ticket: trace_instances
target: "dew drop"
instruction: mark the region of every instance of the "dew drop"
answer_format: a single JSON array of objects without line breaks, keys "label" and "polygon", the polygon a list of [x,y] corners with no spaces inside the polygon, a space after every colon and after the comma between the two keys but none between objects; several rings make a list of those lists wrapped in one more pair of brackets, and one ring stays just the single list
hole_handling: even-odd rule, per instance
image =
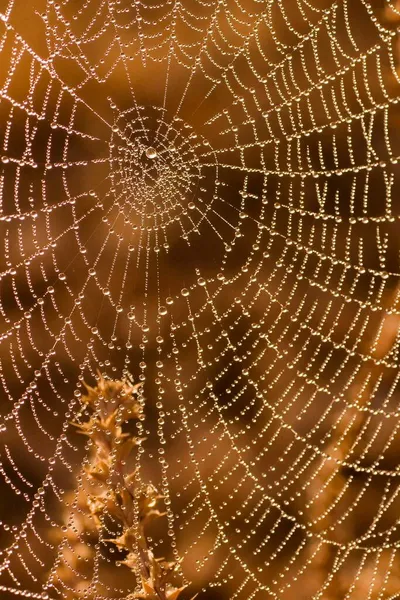
[{"label": "dew drop", "polygon": [[155,148],[153,147],[148,147],[145,152],[147,157],[151,159],[152,159],[156,158],[157,154],[157,152]]}]

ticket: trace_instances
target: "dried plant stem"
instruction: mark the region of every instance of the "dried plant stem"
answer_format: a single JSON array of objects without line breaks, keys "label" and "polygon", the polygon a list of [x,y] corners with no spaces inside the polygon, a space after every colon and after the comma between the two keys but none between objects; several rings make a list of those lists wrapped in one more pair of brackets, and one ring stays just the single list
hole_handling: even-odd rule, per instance
[{"label": "dried plant stem", "polygon": [[90,410],[90,418],[86,422],[74,424],[80,432],[91,440],[92,446],[89,461],[82,474],[83,485],[74,508],[66,516],[66,525],[75,522],[72,533],[68,527],[67,536],[69,544],[68,565],[59,561],[51,579],[57,581],[76,598],[78,593],[81,597],[94,598],[99,583],[85,581],[78,557],[84,552],[86,561],[94,559],[93,544],[82,544],[82,537],[105,531],[105,520],[110,519],[120,527],[120,536],[104,540],[114,545],[125,554],[124,560],[117,562],[126,566],[135,574],[142,587],[129,595],[127,599],[176,600],[185,587],[175,587],[169,582],[177,570],[177,563],[155,558],[148,544],[145,529],[150,521],[164,516],[157,507],[161,497],[154,486],[141,484],[137,472],[130,467],[134,450],[141,444],[141,439],[130,433],[123,433],[122,424],[141,418],[141,406],[137,398],[139,386],[120,381],[110,381],[100,377],[95,388],[87,386],[88,394],[81,397],[81,402]]}]

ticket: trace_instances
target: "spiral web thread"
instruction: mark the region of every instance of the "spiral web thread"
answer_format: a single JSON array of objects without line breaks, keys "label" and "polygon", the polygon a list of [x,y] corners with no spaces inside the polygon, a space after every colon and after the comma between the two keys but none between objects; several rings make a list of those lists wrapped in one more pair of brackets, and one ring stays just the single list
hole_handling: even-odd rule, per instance
[{"label": "spiral web thread", "polygon": [[[80,472],[88,457],[71,423],[82,418],[83,381],[93,384],[98,368],[106,378],[143,382],[144,437],[137,464],[143,480],[155,482],[163,495],[166,513],[165,532],[154,531],[150,541],[156,554],[180,560],[181,575],[202,598],[267,598],[382,599],[399,597],[399,348],[398,126],[400,121],[396,26],[400,13],[396,4],[363,0],[180,0],[163,2],[115,0],[2,0],[0,30],[1,363],[1,552],[0,587],[4,597],[49,598],[90,598],[96,583],[97,598],[125,598],[133,583],[116,562],[105,539],[94,542],[78,529],[72,544],[70,494],[79,497]],[[79,570],[86,545],[95,553],[84,577]]]}]

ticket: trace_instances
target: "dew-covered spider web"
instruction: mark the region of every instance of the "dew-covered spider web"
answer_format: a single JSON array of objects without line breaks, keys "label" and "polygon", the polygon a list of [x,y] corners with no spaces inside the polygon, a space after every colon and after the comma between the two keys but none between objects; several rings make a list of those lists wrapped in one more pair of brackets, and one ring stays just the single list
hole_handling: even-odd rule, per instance
[{"label": "dew-covered spider web", "polygon": [[129,570],[117,565],[119,554],[105,538],[94,538],[79,515],[79,488],[88,450],[72,423],[81,420],[84,382],[95,386],[99,371],[108,380],[142,381],[143,418],[138,425],[143,439],[137,458],[136,473],[159,489],[166,514],[161,529],[154,527],[148,541],[156,554],[177,561],[185,598],[263,600],[267,599],[378,600],[400,598],[400,409],[399,328],[400,324],[399,239],[400,77],[398,73],[400,3],[381,0],[0,0],[0,196],[1,206],[0,459],[0,589],[2,598],[126,598],[138,585]]}]

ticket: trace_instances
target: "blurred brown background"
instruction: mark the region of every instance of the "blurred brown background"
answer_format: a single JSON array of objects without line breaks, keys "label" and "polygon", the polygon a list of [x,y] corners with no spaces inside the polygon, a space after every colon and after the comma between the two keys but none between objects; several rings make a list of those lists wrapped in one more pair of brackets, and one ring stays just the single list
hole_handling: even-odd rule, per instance
[{"label": "blurred brown background", "polygon": [[[0,2],[0,92],[1,302],[1,507],[0,511],[3,598],[42,592],[58,552],[52,533],[66,522],[65,495],[75,490],[86,448],[69,423],[77,417],[82,381],[95,382],[97,368],[110,378],[143,376],[146,420],[144,451],[140,458],[143,479],[155,483],[168,499],[165,526],[152,534],[157,552],[182,556],[182,571],[193,592],[210,600],[266,598],[383,599],[399,594],[398,533],[398,313],[398,155],[397,15],[395,3],[354,1],[208,2],[47,1]],[[125,597],[133,582],[101,544],[99,576],[110,588],[104,597]],[[49,598],[64,597],[49,587]],[[175,535],[167,536],[167,519]]]}]

